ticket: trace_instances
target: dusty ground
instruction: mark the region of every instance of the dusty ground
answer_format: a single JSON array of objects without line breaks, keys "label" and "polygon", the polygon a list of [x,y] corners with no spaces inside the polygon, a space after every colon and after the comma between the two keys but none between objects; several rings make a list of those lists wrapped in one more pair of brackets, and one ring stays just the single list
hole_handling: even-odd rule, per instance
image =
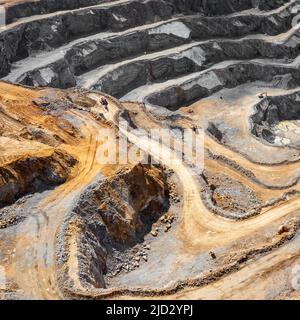
[{"label": "dusty ground", "polygon": [[[70,39],[57,38],[59,22],[54,29],[51,19],[84,13],[81,8],[27,15],[0,30],[6,42],[8,33],[12,38],[25,26],[24,33],[18,39],[29,51],[6,51],[2,57],[8,68],[1,69],[6,80],[30,84],[37,89],[0,81],[0,258],[7,284],[0,291],[1,299],[114,299],[299,299],[299,271],[300,181],[298,136],[299,51],[299,23],[294,29],[288,24],[295,1],[269,8],[239,8],[225,16],[213,11],[208,19],[204,12],[190,11],[171,15],[166,12],[160,16],[147,15],[146,24],[134,20],[128,13],[125,0],[111,4],[90,5],[96,16],[103,9],[110,18],[102,30],[80,32],[69,22]],[[154,139],[149,142],[148,132],[153,129],[204,129],[204,171],[194,172],[190,162],[179,159],[175,148],[178,138],[174,130],[171,139],[172,148]],[[115,147],[110,139],[115,137],[118,142],[125,138],[128,150],[134,147],[149,158],[157,160],[157,165],[151,167],[141,163],[104,163],[104,159]],[[268,99],[272,100],[258,125],[276,135],[275,144],[253,133],[253,115],[267,105]],[[283,97],[287,97],[295,108],[289,119],[281,121],[278,113]],[[33,25],[47,28],[37,37],[28,38]],[[230,33],[238,37],[226,38],[220,27],[226,21]],[[201,32],[201,22],[209,24],[209,39]],[[145,129],[143,133],[124,130],[124,122],[131,128]],[[115,64],[109,62],[106,52],[113,52]],[[247,29],[257,21],[265,21],[252,30]],[[53,37],[43,38],[42,33],[51,30]],[[117,95],[120,100],[101,92],[103,90]],[[106,108],[100,103],[103,97],[109,102]],[[137,10],[143,11],[148,2],[143,2]],[[11,61],[6,60],[8,52],[15,55]],[[142,34],[132,40],[131,35]],[[76,57],[82,59],[79,67]]]}]

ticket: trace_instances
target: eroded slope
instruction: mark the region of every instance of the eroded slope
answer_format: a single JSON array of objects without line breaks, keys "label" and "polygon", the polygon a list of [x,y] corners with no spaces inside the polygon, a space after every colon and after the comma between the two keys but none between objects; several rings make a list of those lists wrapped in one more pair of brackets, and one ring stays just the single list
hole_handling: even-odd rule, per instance
[{"label": "eroded slope", "polygon": [[[299,24],[292,25],[300,1],[154,1],[111,1],[107,3],[86,3],[86,9],[77,1],[64,8],[62,4],[49,8],[46,0],[25,12],[18,5],[10,4],[14,20],[0,30],[1,42],[1,74],[6,80],[40,88],[31,89],[0,82],[0,129],[2,201],[0,232],[1,256],[8,278],[8,287],[1,293],[4,298],[135,298],[149,297],[221,299],[237,298],[288,299],[300,297],[293,284],[293,270],[299,263],[299,143],[298,139],[299,51]],[[172,134],[172,142],[177,140],[178,129],[203,129],[205,133],[204,147],[205,171],[195,175],[189,163],[169,161],[169,155],[176,156],[175,150],[154,140],[148,145],[148,132],[152,129],[168,128]],[[149,157],[159,160],[156,166],[133,164],[103,164],[99,159],[98,149],[103,145],[108,127],[119,137],[125,137],[130,145],[147,152]],[[143,134],[126,133],[117,120],[120,114],[130,128],[146,129]],[[109,101],[106,109],[100,104],[103,95]],[[120,98],[120,102],[106,93]]]}]

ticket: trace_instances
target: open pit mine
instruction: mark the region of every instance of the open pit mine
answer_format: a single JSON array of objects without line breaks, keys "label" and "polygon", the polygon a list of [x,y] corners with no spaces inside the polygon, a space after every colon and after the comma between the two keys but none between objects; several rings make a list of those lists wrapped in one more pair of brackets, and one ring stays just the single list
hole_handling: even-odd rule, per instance
[{"label": "open pit mine", "polygon": [[[0,300],[34,299],[198,299],[228,300],[232,299],[295,300],[300,299],[300,0],[0,0]],[[201,142],[201,148],[195,147],[186,137],[188,132]],[[169,143],[151,133],[168,133]]]}]

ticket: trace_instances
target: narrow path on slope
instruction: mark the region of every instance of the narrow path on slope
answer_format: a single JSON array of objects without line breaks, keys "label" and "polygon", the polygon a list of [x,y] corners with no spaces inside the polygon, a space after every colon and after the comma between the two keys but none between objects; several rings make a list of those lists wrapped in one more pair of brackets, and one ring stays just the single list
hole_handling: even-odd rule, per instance
[{"label": "narrow path on slope", "polygon": [[[275,44],[280,45],[297,36],[300,28],[300,23],[293,28],[284,33],[273,36],[258,34],[249,35],[242,38],[212,38],[208,40],[194,42],[174,47],[161,51],[149,53],[135,57],[130,57],[119,62],[102,66],[87,72],[77,77],[77,86],[88,89],[92,89],[101,79],[114,72],[115,76],[112,74],[113,81],[118,81],[117,77],[118,70],[120,69],[119,73],[122,74],[121,68],[135,62],[144,62],[145,64],[153,60],[168,58],[176,60],[182,55],[194,62],[200,67],[204,63],[209,64],[206,60],[206,53],[202,45],[209,44],[216,46],[223,43],[243,44],[244,41],[248,46],[251,41],[256,40],[262,41],[266,44],[271,43],[274,45],[274,50],[276,50]],[[148,84],[139,88],[133,89],[125,95],[122,99],[125,100],[129,99],[134,100],[134,95],[136,92],[140,102],[145,97],[146,93],[145,88],[149,86],[149,82]],[[226,66],[232,61],[233,63],[252,61],[248,59],[243,60],[242,56],[239,61],[232,60],[224,60],[215,64],[208,68],[202,68],[204,69],[201,73],[220,67]],[[262,63],[267,62],[275,63],[271,59],[264,58],[252,60]],[[156,81],[157,85],[153,82],[153,88],[163,88],[163,82]],[[298,57],[290,66],[297,66]],[[185,52],[194,48],[195,50],[194,57],[192,52]],[[258,43],[251,43],[253,47],[258,46]],[[174,84],[177,79],[180,80],[180,77],[176,78],[174,76]],[[141,97],[137,94],[141,90]],[[6,79],[11,79],[11,74]],[[155,92],[150,89],[150,93]],[[200,72],[194,74],[200,75]],[[228,55],[236,53],[232,52]],[[100,86],[99,91],[102,91]],[[249,40],[249,43],[245,42]],[[186,77],[189,78],[188,74]],[[15,79],[18,79],[14,76]]]},{"label": "narrow path on slope", "polygon": [[[178,235],[186,245],[186,249],[192,246],[199,250],[211,247],[218,244],[224,244],[244,236],[261,228],[282,217],[286,216],[291,213],[300,208],[300,199],[295,199],[276,208],[271,209],[265,213],[247,220],[238,222],[227,220],[215,215],[209,211],[203,203],[200,196],[200,187],[197,179],[185,163],[180,160],[174,152],[168,147],[154,140],[149,140],[147,136],[136,136],[130,132],[125,131],[122,127],[119,127],[120,132],[126,136],[130,142],[160,161],[164,165],[172,169],[179,178],[183,188],[183,199],[184,203],[181,214]],[[118,108],[111,99],[110,109],[106,116],[109,114],[109,120],[116,118]],[[97,100],[95,95],[89,96]],[[120,126],[116,121],[115,126]]]},{"label": "narrow path on slope", "polygon": [[[5,30],[9,30],[21,25],[23,25],[30,22],[37,21],[45,19],[59,15],[63,15],[67,13],[78,12],[87,10],[95,8],[103,8],[112,7],[119,4],[122,4],[130,2],[130,0],[115,0],[117,1],[112,1],[109,3],[104,3],[92,6],[75,9],[71,10],[57,11],[52,13],[37,15],[32,16],[24,18],[22,18],[8,25],[0,27],[0,32]],[[296,1],[298,0],[294,0],[292,1]]]},{"label": "narrow path on slope", "polygon": [[56,62],[60,59],[63,59],[68,50],[69,50],[74,46],[82,44],[89,41],[98,40],[103,40],[118,36],[122,36],[134,32],[142,31],[143,30],[157,27],[163,24],[173,22],[182,18],[173,18],[168,20],[162,21],[135,27],[121,32],[102,32],[92,35],[84,37],[79,38],[68,43],[62,46],[48,52],[42,52],[34,54],[24,59],[17,61],[12,64],[11,71],[8,75],[3,78],[3,80],[14,82],[16,82],[19,77],[25,73],[29,71],[47,66],[52,63]]},{"label": "narrow path on slope", "polygon": [[[17,21],[6,26],[0,27],[0,32],[4,30],[8,30],[20,25],[23,25],[29,22],[46,19],[52,17],[59,15],[63,15],[67,13],[86,11],[95,8],[106,8],[116,6],[116,5],[130,3],[132,0],[116,0],[109,3],[104,3],[92,6],[81,8],[71,10],[59,11],[51,13],[41,15],[37,15],[24,18]],[[228,17],[232,16],[241,15],[252,14],[254,13],[260,15],[265,15],[270,13],[268,12],[260,11],[257,9],[250,9],[247,10],[230,14]],[[274,10],[269,11],[273,13],[278,13],[298,2],[300,0],[292,0],[284,5]]]},{"label": "narrow path on slope", "polygon": [[[95,155],[98,145],[97,136],[101,128],[92,117],[73,112],[73,116],[83,124],[81,130],[85,137],[82,143],[74,148],[67,148],[70,153],[75,155],[79,160],[79,171],[78,175],[63,185],[49,192],[45,192],[45,198],[37,203],[29,218],[21,225],[18,231],[16,250],[16,254],[12,268],[17,283],[19,287],[28,297],[36,299],[59,299],[63,297],[56,283],[56,236],[59,229],[63,222],[66,212],[72,208],[73,202],[99,172],[101,168],[95,159]],[[30,242],[30,250],[23,247]]]}]

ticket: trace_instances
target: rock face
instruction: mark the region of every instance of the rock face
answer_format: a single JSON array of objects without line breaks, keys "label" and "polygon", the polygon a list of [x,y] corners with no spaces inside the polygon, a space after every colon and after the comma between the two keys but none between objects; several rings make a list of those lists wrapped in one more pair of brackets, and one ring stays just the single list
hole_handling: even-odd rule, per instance
[{"label": "rock face", "polygon": [[4,166],[0,167],[0,207],[11,204],[24,195],[45,190],[63,183],[66,181],[76,163],[75,159],[65,153],[56,151],[52,155],[41,157],[30,157],[23,160],[20,159]]},{"label": "rock face", "polygon": [[[259,16],[255,18],[250,15],[231,18],[223,17],[218,18],[215,24],[207,30],[208,18],[203,17],[200,24],[198,18],[181,18],[176,22],[165,23],[156,27],[111,37],[109,39],[89,40],[76,44],[60,55],[56,61],[49,64],[45,61],[43,66],[26,72],[11,80],[27,85],[61,87],[70,87],[81,83],[74,78],[109,63],[127,58],[171,48],[186,44],[193,40],[199,40],[209,36],[214,37],[224,36],[229,33],[234,33],[238,36],[254,30],[270,34],[284,30],[286,26],[284,21],[275,16],[269,17]],[[297,54],[299,46],[274,45],[259,39],[255,40],[245,39],[242,43],[231,41],[223,41],[217,44],[209,43],[192,46],[183,50],[181,54],[176,54],[171,51],[165,56],[143,59],[118,66],[103,79],[100,77],[94,81],[93,88],[101,90],[119,96],[149,81],[153,82],[197,71],[210,65],[212,61],[216,62],[226,59],[235,59],[242,58],[249,59],[254,58],[259,54],[268,57],[292,57]],[[131,70],[139,72],[139,66],[143,72],[140,81],[129,81],[127,87],[122,85],[124,81],[121,75],[125,73],[131,74]],[[123,88],[117,92],[113,89],[109,90],[106,82],[110,82],[110,87],[118,87]],[[180,34],[177,30],[186,30],[186,34]],[[158,68],[163,70],[158,73],[154,70]],[[119,74],[120,79],[116,78]]]},{"label": "rock face", "polygon": [[262,10],[269,10],[277,8],[282,5],[288,2],[288,0],[272,0],[268,1],[254,0],[254,3],[257,4],[257,7]]},{"label": "rock face", "polygon": [[[73,77],[96,67],[112,61],[146,52],[156,51],[172,47],[198,39],[224,36],[230,33],[236,36],[251,32],[261,32],[271,34],[288,29],[290,19],[286,14],[295,15],[287,9],[286,13],[254,16],[248,15],[237,17],[218,16],[212,25],[209,17],[202,15],[213,15],[224,14],[251,8],[253,6],[252,1],[235,1],[231,0],[223,1],[166,0],[162,1],[154,0],[150,1],[135,1],[104,6],[94,6],[90,8],[61,12],[55,15],[55,6],[47,8],[38,11],[54,13],[41,19],[29,19],[9,26],[0,35],[1,52],[0,57],[0,76],[8,75],[12,63],[44,50],[52,50],[69,42],[101,32],[120,32],[143,25],[175,18],[180,22],[177,26],[166,26],[153,31],[147,35],[147,31],[132,33],[125,37],[121,36],[112,41],[96,40],[89,40],[75,47],[62,57],[65,61],[59,59],[48,66],[59,80],[48,81],[44,80],[49,78],[49,71],[45,71],[46,76],[41,80],[41,74],[34,73],[28,80],[25,74],[19,79],[23,83],[44,85],[45,81],[52,86],[71,86],[75,83]],[[62,9],[81,6],[81,2],[74,1],[66,2]],[[178,14],[191,14],[198,13],[198,17],[178,18]],[[187,36],[181,36],[182,30],[188,31]],[[40,5],[44,6],[43,1],[39,1]],[[25,16],[31,13],[24,12]],[[59,1],[51,1],[55,4]]]},{"label": "rock face", "polygon": [[[92,6],[111,1],[109,0],[67,0],[63,1],[43,0],[36,1],[28,0],[30,1],[22,2],[14,1],[6,3],[6,20],[8,24],[18,19],[35,15],[50,13],[58,11],[69,10]],[[212,15],[227,13],[231,13],[234,11],[238,11],[248,9],[254,5],[252,0],[239,1],[233,0],[223,0],[225,1],[217,0],[200,0],[196,2],[190,1],[190,7],[193,11],[197,8],[201,9],[205,14]],[[274,8],[278,6],[278,1],[272,0],[269,4],[261,3],[259,4],[260,8],[265,9]],[[185,4],[177,0],[168,1],[179,7],[186,9]]]},{"label": "rock face", "polygon": [[60,60],[56,63],[54,63],[44,68],[38,70],[34,70],[30,73],[26,73],[19,78],[18,81],[21,85],[22,84],[35,87],[40,86],[46,87],[48,86],[56,88],[61,88],[63,89],[73,87],[76,85],[76,80],[74,74],[72,70],[65,60]]},{"label": "rock face", "polygon": [[111,31],[120,31],[143,24],[170,18],[176,13],[187,13],[193,11],[201,10],[201,4],[198,4],[191,0],[177,1],[161,1],[154,0],[150,1],[132,2],[106,7],[97,6],[90,9],[82,9],[75,11],[67,11],[61,14],[54,14],[42,20],[37,20],[33,19],[23,23],[19,23],[14,26],[9,26],[7,30],[3,31],[0,36],[1,44],[1,54],[0,58],[1,64],[0,75],[5,75],[9,69],[12,61],[16,61],[29,55],[33,52],[55,48],[69,41],[91,34],[98,32]]},{"label": "rock face", "polygon": [[7,3],[6,8],[6,20],[7,24],[8,24],[18,19],[35,15],[50,13],[58,11],[76,9],[81,7],[90,6],[102,3],[110,0],[68,0],[62,1],[44,0],[34,1],[30,0],[25,2],[12,1]]},{"label": "rock face", "polygon": [[[111,238],[115,241],[129,245],[135,242],[139,236],[144,234],[148,228],[147,223],[159,218],[159,212],[163,211],[167,194],[167,187],[163,173],[160,169],[138,165],[131,169],[119,173],[111,180],[106,181],[101,185],[94,188],[87,198],[88,203],[83,202],[78,205],[75,210],[77,214],[86,216],[89,211],[93,214],[99,215],[103,221]],[[95,210],[90,210],[88,204],[94,204],[99,209]],[[129,204],[122,207],[121,203]]]},{"label": "rock face", "polygon": [[241,0],[233,0],[235,1],[227,0],[222,1],[214,0],[202,0],[203,10],[204,8],[204,13],[208,15],[225,14],[231,13],[235,11],[239,11],[248,9],[252,7],[253,5],[253,1],[251,0],[239,1]]},{"label": "rock face", "polygon": [[262,101],[255,106],[255,112],[250,118],[252,126],[252,133],[256,136],[263,139],[272,144],[273,144],[276,138],[276,135],[274,131],[276,125],[283,121],[300,120],[300,98],[299,93],[295,93],[285,96],[267,97]]},{"label": "rock face", "polygon": [[89,286],[104,287],[103,274],[107,272],[107,268],[106,264],[107,256],[114,255],[119,251],[124,251],[142,240],[145,235],[151,231],[152,224],[157,221],[164,211],[168,206],[168,189],[163,171],[159,168],[152,167],[139,164],[132,168],[119,172],[116,176],[102,182],[97,183],[86,190],[82,195],[78,203],[73,210],[74,214],[70,222],[71,226],[75,224],[80,229],[78,243],[79,250],[80,276],[81,280]]},{"label": "rock face", "polygon": [[71,109],[76,110],[83,109],[90,110],[94,104],[89,99],[84,97],[79,90],[66,92],[51,89],[36,90],[10,84],[0,81],[0,207],[11,205],[19,198],[52,189],[66,182],[77,168],[78,156],[63,147],[67,145],[76,144],[84,138],[82,134],[78,123],[73,123],[74,119],[66,114]]},{"label": "rock face", "polygon": [[284,77],[288,74],[291,74],[293,81],[289,82],[289,89],[297,87],[300,83],[300,77],[299,68],[296,66],[267,64],[261,64],[253,62],[247,62],[235,63],[221,67],[200,73],[195,73],[189,79],[175,85],[167,87],[165,90],[151,94],[147,97],[147,102],[154,105],[164,107],[173,111],[185,105],[190,104],[198,100],[206,97],[224,88],[230,88],[237,87],[238,85],[259,80],[267,82],[271,82],[276,77]]},{"label": "rock face", "polygon": [[[300,94],[295,92],[300,86],[300,27],[292,25],[293,18],[299,14],[299,0],[65,0],[0,0],[7,8],[7,26],[0,28],[0,75],[5,81],[0,81],[0,259],[5,262],[16,296],[21,292],[33,298],[111,298],[120,295],[162,296],[184,294],[196,296],[206,285],[243,267],[245,262],[287,244],[268,259],[283,263],[289,274],[276,273],[276,279],[288,279],[291,269],[287,262],[285,250],[296,250],[289,261],[296,262],[298,242],[292,242],[300,224],[296,198],[299,194]],[[159,139],[150,144],[148,158],[159,158],[163,165],[156,166],[100,163],[98,150],[104,142],[108,153],[115,143],[106,144],[106,138],[120,141],[124,136],[129,148],[135,144],[145,147],[151,128],[172,130],[171,140],[159,148]],[[267,276],[270,265],[259,259],[259,264],[237,275],[239,280],[228,284],[236,275],[224,278],[222,294],[250,297],[260,293],[248,280],[257,277],[257,268]],[[268,298],[287,292],[286,282],[279,290],[264,283],[260,288],[266,288]],[[202,135],[201,128],[206,128],[204,146],[188,134],[193,132]],[[189,159],[199,150],[205,159]],[[287,225],[286,219],[296,219],[290,228],[279,227]],[[274,97],[285,90],[289,90],[289,96]],[[131,129],[139,129],[128,133],[117,119]],[[167,155],[174,155],[176,162],[171,165]],[[29,250],[25,238],[29,232],[31,241]],[[198,168],[199,160],[205,162],[205,170]],[[17,274],[25,265],[28,272]],[[0,295],[10,296],[10,288]]]}]

